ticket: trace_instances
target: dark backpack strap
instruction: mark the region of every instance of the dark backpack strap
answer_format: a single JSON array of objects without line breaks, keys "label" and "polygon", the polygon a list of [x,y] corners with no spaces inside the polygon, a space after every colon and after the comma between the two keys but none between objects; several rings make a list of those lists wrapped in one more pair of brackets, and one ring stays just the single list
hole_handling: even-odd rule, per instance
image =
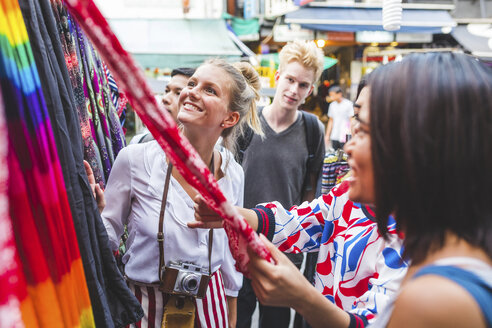
[{"label": "dark backpack strap", "polygon": [[[236,154],[235,158],[238,163],[241,164],[244,158],[244,155],[246,150],[250,144],[254,135],[254,132],[248,125],[242,135],[239,136],[236,141]],[[258,115],[262,111],[264,107],[262,106],[258,106],[260,107],[257,107]]]},{"label": "dark backpack strap", "polygon": [[251,142],[252,138],[253,138],[254,132],[248,125],[246,129],[242,135],[238,137],[237,142],[236,140],[237,145],[236,150],[237,148],[236,155],[236,161],[241,165],[244,158],[244,156],[245,152]]},{"label": "dark backpack strap", "polygon": [[310,187],[314,188],[317,186],[311,186],[310,176],[313,172],[314,162],[316,155],[316,151],[318,147],[319,141],[321,137],[321,132],[319,128],[318,122],[318,118],[313,114],[302,111],[301,112],[304,120],[304,124],[306,136],[306,141],[308,152],[308,158],[307,163],[305,180],[303,189],[305,190]]},{"label": "dark backpack strap", "polygon": [[304,111],[301,111],[304,120],[304,124],[306,135],[306,140],[308,151],[308,162],[307,166],[309,171],[312,167],[315,156],[316,150],[318,145],[318,141],[320,137],[320,132],[318,124],[318,119],[314,114],[308,113]]}]

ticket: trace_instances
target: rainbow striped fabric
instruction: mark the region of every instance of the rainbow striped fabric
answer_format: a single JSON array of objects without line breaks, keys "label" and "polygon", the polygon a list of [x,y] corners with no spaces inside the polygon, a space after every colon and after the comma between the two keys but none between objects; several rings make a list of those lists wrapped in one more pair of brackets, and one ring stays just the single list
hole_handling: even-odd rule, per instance
[{"label": "rainbow striped fabric", "polygon": [[[0,142],[0,162],[5,161],[3,145],[7,145],[8,180],[6,180],[6,170],[3,164],[0,169],[0,253],[2,260],[0,267],[0,327],[63,327],[94,327],[94,320],[76,236],[49,118],[21,11],[16,0],[1,0],[0,5],[0,79],[1,91],[0,108],[4,103],[8,143]],[[7,190],[9,211],[2,200]],[[0,120],[0,140],[4,131]]]}]

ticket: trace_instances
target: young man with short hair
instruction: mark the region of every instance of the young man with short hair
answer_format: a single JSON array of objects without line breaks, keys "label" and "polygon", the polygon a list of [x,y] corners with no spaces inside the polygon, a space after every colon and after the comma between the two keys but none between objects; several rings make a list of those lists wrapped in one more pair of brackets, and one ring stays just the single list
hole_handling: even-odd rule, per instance
[{"label": "young man with short hair", "polygon": [[175,121],[177,121],[178,107],[178,102],[181,91],[186,87],[189,79],[195,72],[195,68],[177,68],[171,71],[171,79],[166,86],[165,92],[162,98],[162,102],[165,108],[173,117]]},{"label": "young man with short hair", "polygon": [[[323,68],[324,54],[313,42],[295,41],[286,45],[279,54],[280,64],[275,76],[276,90],[272,103],[261,110],[259,114],[265,136],[254,135],[245,151],[242,164],[245,172],[245,186],[244,207],[249,208],[266,201],[277,200],[285,206],[300,203],[305,200],[312,200],[315,194],[317,181],[325,152],[323,139],[324,128],[321,122],[316,119],[318,130],[314,158],[308,163],[309,152],[307,145],[306,123],[304,117],[313,114],[301,113],[299,108],[314,89],[314,84],[320,77]],[[256,297],[249,282],[246,278],[238,299],[238,327],[250,327],[252,315],[256,306]],[[290,308],[264,307],[260,305],[260,327],[288,327],[290,319]],[[289,257],[299,268],[303,258],[302,254],[293,254]]]}]

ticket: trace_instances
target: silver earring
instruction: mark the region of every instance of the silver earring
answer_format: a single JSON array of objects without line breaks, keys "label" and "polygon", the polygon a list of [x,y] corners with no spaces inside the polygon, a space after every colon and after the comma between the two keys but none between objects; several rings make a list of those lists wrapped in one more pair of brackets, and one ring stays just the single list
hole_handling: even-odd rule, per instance
[{"label": "silver earring", "polygon": [[224,127],[224,123],[220,123],[222,124],[219,126]]}]

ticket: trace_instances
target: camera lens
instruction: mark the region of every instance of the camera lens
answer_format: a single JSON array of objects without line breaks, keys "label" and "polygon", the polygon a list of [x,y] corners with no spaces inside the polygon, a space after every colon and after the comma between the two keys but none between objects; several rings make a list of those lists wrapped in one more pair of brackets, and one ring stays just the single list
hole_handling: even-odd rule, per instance
[{"label": "camera lens", "polygon": [[197,290],[199,283],[199,276],[194,274],[188,274],[182,278],[181,283],[181,287],[183,291],[190,293],[192,293]]}]

